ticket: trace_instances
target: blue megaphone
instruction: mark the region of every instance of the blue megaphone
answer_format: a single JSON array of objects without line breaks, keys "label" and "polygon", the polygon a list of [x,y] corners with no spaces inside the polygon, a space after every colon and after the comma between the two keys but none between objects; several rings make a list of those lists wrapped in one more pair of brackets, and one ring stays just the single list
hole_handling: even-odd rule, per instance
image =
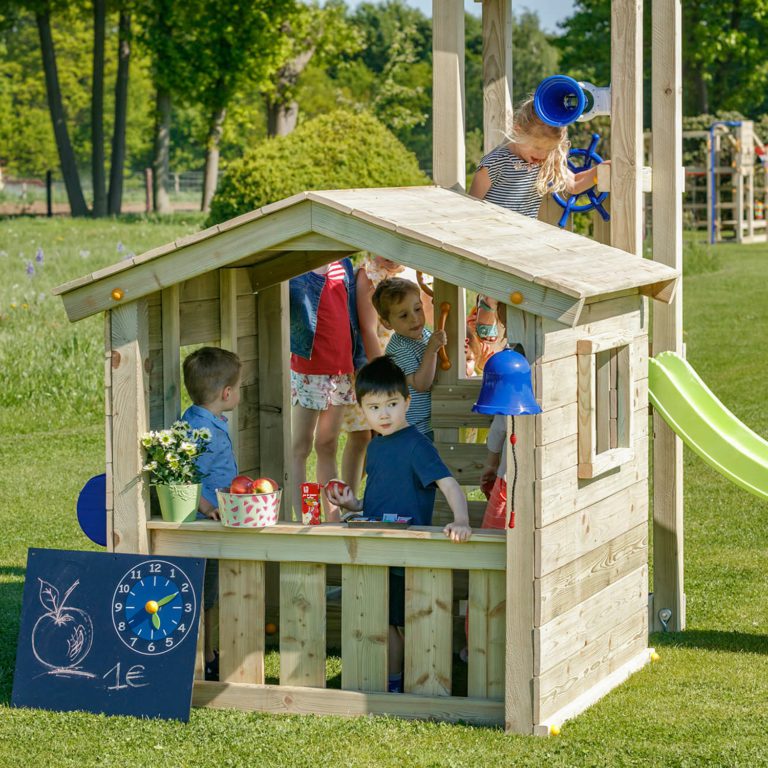
[{"label": "blue megaphone", "polygon": [[561,127],[576,121],[585,121],[594,116],[610,114],[611,91],[609,87],[599,87],[587,82],[580,82],[566,75],[554,75],[544,79],[537,88],[534,95],[534,110],[542,121],[552,126]]}]

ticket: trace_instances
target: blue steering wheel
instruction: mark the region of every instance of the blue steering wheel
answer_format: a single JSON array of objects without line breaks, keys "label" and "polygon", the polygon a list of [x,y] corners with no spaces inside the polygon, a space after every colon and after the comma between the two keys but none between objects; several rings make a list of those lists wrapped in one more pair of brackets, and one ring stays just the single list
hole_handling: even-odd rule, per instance
[{"label": "blue steering wheel", "polygon": [[[558,224],[561,228],[565,226],[570,214],[574,212],[584,212],[595,209],[606,222],[610,220],[610,216],[602,204],[608,196],[608,192],[597,193],[594,186],[584,192],[577,195],[571,195],[567,199],[558,193],[553,193],[553,198],[564,210]],[[568,153],[568,167],[573,173],[578,173],[602,162],[601,156],[597,154],[595,150],[600,140],[599,134],[594,133],[587,149],[573,148]],[[576,165],[570,161],[573,156],[583,158],[580,165]],[[589,201],[579,204],[576,200],[586,195]]]}]

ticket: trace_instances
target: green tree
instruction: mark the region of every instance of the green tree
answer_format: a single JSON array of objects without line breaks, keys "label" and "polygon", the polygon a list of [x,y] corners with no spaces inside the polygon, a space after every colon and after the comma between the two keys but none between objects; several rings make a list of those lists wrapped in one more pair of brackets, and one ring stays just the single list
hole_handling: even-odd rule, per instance
[{"label": "green tree", "polygon": [[346,19],[346,8],[341,0],[331,0],[323,7],[297,2],[290,13],[279,24],[283,47],[279,57],[279,63],[274,72],[262,88],[267,114],[267,130],[269,136],[286,135],[295,128],[298,120],[299,104],[296,97],[300,78],[312,60],[322,67],[336,62],[342,55],[348,55],[360,49],[361,41],[359,33]]},{"label": "green tree", "polygon": [[63,101],[51,24],[52,4],[49,0],[40,0],[34,4],[34,13],[39,35],[48,102],[62,173],[72,216],[88,216],[88,209],[82,189],[76,158],[70,138],[67,123],[67,115]]}]

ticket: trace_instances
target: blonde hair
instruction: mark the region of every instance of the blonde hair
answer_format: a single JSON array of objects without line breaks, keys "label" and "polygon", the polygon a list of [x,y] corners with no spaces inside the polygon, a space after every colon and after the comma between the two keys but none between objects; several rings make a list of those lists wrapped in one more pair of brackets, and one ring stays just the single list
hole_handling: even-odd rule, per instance
[{"label": "blonde hair", "polygon": [[514,116],[511,134],[504,133],[506,141],[522,144],[535,140],[552,143],[552,147],[540,168],[536,183],[536,190],[541,195],[563,191],[566,187],[567,169],[567,160],[570,144],[565,127],[552,126],[543,122],[535,112],[533,97],[529,97],[519,107]]}]

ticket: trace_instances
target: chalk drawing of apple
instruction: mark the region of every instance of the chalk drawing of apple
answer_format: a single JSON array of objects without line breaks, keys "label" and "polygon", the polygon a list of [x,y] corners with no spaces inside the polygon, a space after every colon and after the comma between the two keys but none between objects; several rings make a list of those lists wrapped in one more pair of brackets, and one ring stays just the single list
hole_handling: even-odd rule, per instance
[{"label": "chalk drawing of apple", "polygon": [[44,665],[54,670],[68,670],[76,668],[85,658],[89,652],[93,641],[93,626],[90,616],[83,610],[66,604],[67,600],[78,585],[79,579],[74,582],[61,598],[58,588],[38,577],[40,584],[39,599],[46,611],[35,623],[32,633],[32,647],[35,657]]}]

